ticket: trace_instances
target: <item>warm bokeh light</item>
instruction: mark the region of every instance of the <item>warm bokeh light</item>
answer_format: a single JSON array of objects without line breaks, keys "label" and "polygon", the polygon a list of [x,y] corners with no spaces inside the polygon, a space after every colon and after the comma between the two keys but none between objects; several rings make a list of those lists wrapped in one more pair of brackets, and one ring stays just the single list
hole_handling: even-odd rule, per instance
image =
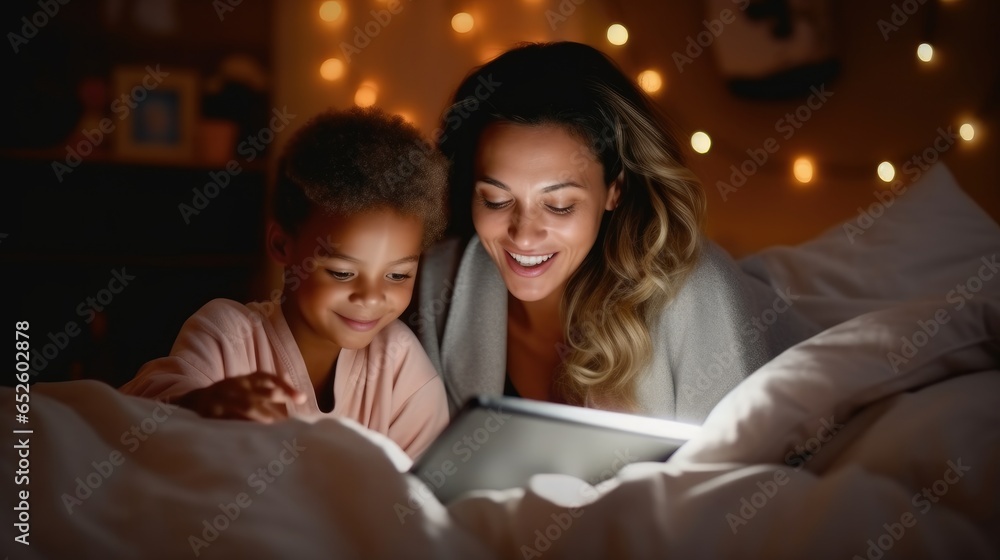
[{"label": "warm bokeh light", "polygon": [[924,62],[930,62],[933,57],[933,48],[930,44],[926,43],[921,43],[917,49],[917,55],[920,60]]},{"label": "warm bokeh light", "polygon": [[485,63],[505,52],[504,47],[493,44],[489,44],[479,49],[478,54],[480,64],[481,63]]},{"label": "warm bokeh light", "polygon": [[371,82],[364,82],[359,87],[355,95],[354,100],[355,104],[361,107],[368,107],[374,105],[377,99],[377,88],[375,84]]},{"label": "warm bokeh light", "polygon": [[879,178],[886,183],[890,182],[894,179],[895,175],[895,170],[892,164],[887,161],[883,161],[878,165],[877,171]]},{"label": "warm bokeh light", "polygon": [[320,17],[325,21],[331,22],[336,20],[343,14],[343,8],[340,2],[336,1],[326,1],[321,4],[319,12]]},{"label": "warm bokeh light", "polygon": [[648,93],[654,93],[659,91],[662,87],[662,78],[660,74],[654,70],[645,70],[638,75],[638,83],[641,88]]},{"label": "warm bokeh light", "polygon": [[452,28],[459,33],[466,33],[472,30],[474,24],[474,20],[472,16],[465,12],[461,12],[454,15],[451,21]]},{"label": "warm bokeh light", "polygon": [[960,126],[959,133],[962,139],[966,141],[970,141],[974,139],[975,135],[975,130],[974,126],[970,123],[966,122]]},{"label": "warm bokeh light", "polygon": [[345,65],[340,59],[334,58],[329,58],[322,63],[320,69],[320,73],[323,79],[330,81],[336,80],[342,77],[344,73]]},{"label": "warm bokeh light", "polygon": [[711,144],[711,139],[708,134],[702,131],[698,131],[691,135],[691,145],[695,152],[703,154],[706,153],[710,150]]},{"label": "warm bokeh light", "polygon": [[415,121],[411,113],[404,111],[397,111],[396,114],[402,118],[406,122],[411,124],[415,124]]},{"label": "warm bokeh light", "polygon": [[628,32],[625,26],[616,23],[608,27],[607,32],[607,38],[610,43],[614,45],[624,45],[628,39]]},{"label": "warm bokeh light", "polygon": [[794,161],[793,168],[793,174],[796,180],[804,184],[808,184],[813,180],[814,174],[814,166],[811,160],[807,157],[799,157]]}]

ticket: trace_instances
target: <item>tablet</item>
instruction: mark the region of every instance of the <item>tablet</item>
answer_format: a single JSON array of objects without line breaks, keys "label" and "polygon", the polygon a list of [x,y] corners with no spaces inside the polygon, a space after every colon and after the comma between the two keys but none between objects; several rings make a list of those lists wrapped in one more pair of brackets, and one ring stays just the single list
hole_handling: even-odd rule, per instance
[{"label": "tablet", "polygon": [[526,486],[531,476],[543,473],[570,474],[594,485],[610,477],[627,464],[643,461],[663,461],[700,430],[699,426],[667,420],[504,396],[479,396],[469,400],[440,435],[417,460],[410,472],[423,480],[443,504],[466,492],[474,490],[499,490]]}]

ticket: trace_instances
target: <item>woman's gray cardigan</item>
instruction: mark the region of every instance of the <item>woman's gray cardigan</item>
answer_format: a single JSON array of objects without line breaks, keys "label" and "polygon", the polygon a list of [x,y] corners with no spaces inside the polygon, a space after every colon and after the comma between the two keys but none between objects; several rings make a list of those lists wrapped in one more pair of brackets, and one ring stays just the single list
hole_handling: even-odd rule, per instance
[{"label": "woman's gray cardigan", "polygon": [[[700,424],[719,400],[748,375],[793,344],[815,333],[818,329],[795,312],[795,295],[768,285],[743,273],[727,253],[706,239],[697,265],[675,298],[663,309],[657,322],[650,327],[654,353],[646,374],[640,378],[637,395],[642,414]],[[496,267],[475,236],[464,246],[456,239],[448,239],[432,247],[421,260],[414,312],[404,319],[416,333],[431,360],[444,379],[452,414],[475,394],[502,395],[506,372],[507,290]]]}]

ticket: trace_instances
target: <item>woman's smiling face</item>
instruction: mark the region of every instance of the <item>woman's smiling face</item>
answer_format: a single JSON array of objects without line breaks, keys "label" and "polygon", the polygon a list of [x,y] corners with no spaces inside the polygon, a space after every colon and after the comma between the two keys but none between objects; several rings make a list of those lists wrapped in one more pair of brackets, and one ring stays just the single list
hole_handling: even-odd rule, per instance
[{"label": "woman's smiling face", "polygon": [[554,295],[560,297],[570,277],[579,267],[595,243],[604,213],[615,208],[620,191],[617,180],[609,186],[604,183],[604,169],[585,142],[560,125],[526,125],[502,122],[488,126],[480,138],[475,160],[474,190],[472,214],[475,228],[482,244],[496,264],[509,291],[517,299],[526,302],[538,301]]}]

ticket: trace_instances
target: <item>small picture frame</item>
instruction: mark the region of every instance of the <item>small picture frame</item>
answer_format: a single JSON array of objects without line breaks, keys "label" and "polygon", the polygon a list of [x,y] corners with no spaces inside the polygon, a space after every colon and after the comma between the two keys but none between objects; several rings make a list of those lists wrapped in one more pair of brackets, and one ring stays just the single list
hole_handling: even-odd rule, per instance
[{"label": "small picture frame", "polygon": [[120,67],[114,70],[111,110],[112,114],[111,120],[115,123],[115,154],[124,159],[150,160],[160,162],[184,163],[193,160],[199,100],[198,76],[194,71],[179,69],[161,69],[159,65],[149,65],[144,67]]}]

